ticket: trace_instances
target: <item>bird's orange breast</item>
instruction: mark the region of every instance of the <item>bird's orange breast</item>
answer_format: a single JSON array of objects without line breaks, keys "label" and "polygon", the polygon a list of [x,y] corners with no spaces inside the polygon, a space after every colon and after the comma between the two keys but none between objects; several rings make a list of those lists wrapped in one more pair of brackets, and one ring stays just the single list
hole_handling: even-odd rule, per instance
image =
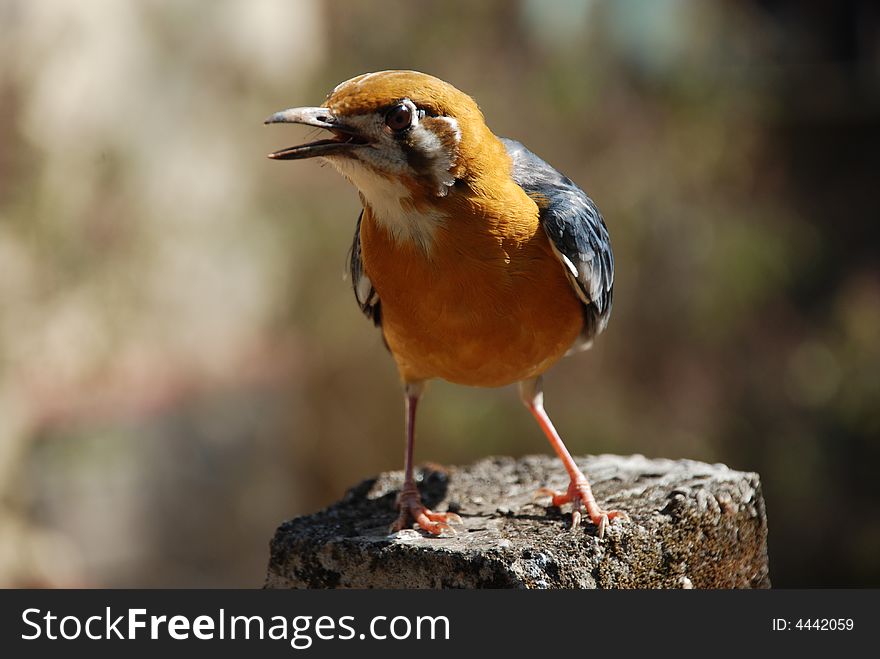
[{"label": "bird's orange breast", "polygon": [[382,330],[405,381],[416,381],[438,377],[461,385],[500,386],[541,374],[563,355],[576,339],[583,325],[582,308],[539,222],[537,206],[512,182],[508,194],[483,204],[449,195],[439,206],[445,218],[435,229],[429,252],[406,240],[396,240],[366,207],[360,235],[364,267],[382,303]]}]

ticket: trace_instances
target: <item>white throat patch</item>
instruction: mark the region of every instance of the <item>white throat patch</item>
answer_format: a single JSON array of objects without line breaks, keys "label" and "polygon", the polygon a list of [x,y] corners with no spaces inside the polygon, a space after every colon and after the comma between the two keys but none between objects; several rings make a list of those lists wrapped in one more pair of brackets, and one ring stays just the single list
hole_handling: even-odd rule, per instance
[{"label": "white throat patch", "polygon": [[410,190],[398,180],[378,175],[357,161],[346,158],[327,158],[338,171],[358,188],[366,205],[370,207],[374,219],[387,230],[396,242],[401,243],[405,241],[416,244],[426,255],[430,254],[437,228],[446,221],[442,214],[435,212],[422,213],[414,209]]}]

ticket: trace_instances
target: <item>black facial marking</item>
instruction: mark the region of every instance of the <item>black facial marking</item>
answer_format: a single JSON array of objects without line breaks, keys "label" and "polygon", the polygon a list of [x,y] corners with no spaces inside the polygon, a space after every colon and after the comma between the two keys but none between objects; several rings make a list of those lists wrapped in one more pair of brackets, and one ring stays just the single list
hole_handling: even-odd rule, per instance
[{"label": "black facial marking", "polygon": [[398,136],[396,136],[409,166],[420,176],[430,177],[429,185],[436,185],[435,161],[439,158],[446,156],[445,150],[455,150],[455,136],[454,129],[446,122],[432,115],[426,115],[419,123],[419,128],[435,135],[438,139],[440,152],[425,149],[418,139],[414,131],[406,131]]}]

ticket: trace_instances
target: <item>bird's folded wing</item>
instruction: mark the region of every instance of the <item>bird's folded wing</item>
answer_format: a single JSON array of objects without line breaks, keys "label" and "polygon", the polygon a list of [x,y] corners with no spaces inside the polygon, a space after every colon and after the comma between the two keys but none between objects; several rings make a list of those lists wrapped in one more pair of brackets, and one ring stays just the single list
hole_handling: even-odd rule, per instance
[{"label": "bird's folded wing", "polygon": [[360,230],[363,213],[363,209],[358,218],[351,249],[349,255],[349,265],[352,284],[357,302],[363,313],[374,322],[377,327],[381,327],[381,303],[377,294],[364,270],[361,251]]},{"label": "bird's folded wing", "polygon": [[608,230],[596,205],[577,185],[517,141],[501,138],[512,160],[512,177],[535,202],[539,209],[541,223],[578,296],[584,305],[585,324],[580,347],[587,347],[592,338],[606,328],[612,306],[614,269],[613,258]]}]

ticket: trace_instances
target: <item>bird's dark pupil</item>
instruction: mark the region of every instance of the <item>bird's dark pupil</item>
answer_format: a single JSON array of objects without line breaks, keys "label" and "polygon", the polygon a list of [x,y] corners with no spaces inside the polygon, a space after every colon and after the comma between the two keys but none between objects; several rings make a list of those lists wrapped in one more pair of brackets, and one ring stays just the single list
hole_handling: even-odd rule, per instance
[{"label": "bird's dark pupil", "polygon": [[409,126],[411,118],[411,111],[409,107],[405,105],[400,105],[390,111],[386,118],[386,124],[394,130],[400,130]]}]

